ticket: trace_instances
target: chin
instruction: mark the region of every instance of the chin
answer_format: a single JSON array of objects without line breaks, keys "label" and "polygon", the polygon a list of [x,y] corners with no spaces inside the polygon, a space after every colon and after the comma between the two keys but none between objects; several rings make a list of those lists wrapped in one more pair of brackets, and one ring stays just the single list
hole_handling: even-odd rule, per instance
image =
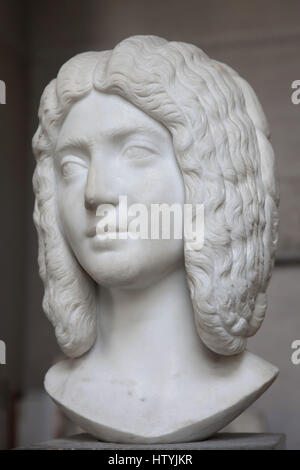
[{"label": "chin", "polygon": [[102,255],[96,266],[84,266],[87,272],[97,284],[109,288],[117,287],[122,288],[133,288],[138,287],[144,277],[143,274],[145,267],[143,267],[143,263],[139,263],[137,259],[135,259],[131,256],[125,257],[121,257],[119,253],[118,255],[110,253]]},{"label": "chin", "polygon": [[183,251],[177,247],[172,249],[164,244],[140,243],[134,241],[125,247],[120,245],[114,249],[96,250],[86,251],[77,257],[80,264],[91,278],[99,285],[108,288],[141,289],[148,287],[164,276],[168,272],[182,262]]}]

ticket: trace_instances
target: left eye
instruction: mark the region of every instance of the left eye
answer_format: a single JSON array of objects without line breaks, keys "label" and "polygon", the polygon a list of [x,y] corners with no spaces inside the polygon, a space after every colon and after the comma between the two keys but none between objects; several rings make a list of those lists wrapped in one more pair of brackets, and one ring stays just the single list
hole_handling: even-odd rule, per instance
[{"label": "left eye", "polygon": [[144,147],[133,146],[128,148],[124,151],[124,156],[129,159],[136,160],[141,160],[148,157],[152,156],[155,152],[152,149]]}]

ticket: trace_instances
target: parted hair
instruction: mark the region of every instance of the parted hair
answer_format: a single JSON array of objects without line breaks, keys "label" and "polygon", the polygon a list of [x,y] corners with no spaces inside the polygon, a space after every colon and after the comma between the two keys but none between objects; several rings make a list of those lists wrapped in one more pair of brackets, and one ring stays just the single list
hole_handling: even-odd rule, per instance
[{"label": "parted hair", "polygon": [[262,323],[267,306],[266,292],[273,265],[277,240],[278,212],[279,199],[274,164],[274,155],[269,139],[268,125],[261,106],[254,92],[247,82],[228,66],[210,58],[196,46],[180,42],[170,42],[154,36],[134,36],[121,42],[112,51],[83,53],[74,57],[62,66],[57,77],[44,89],[39,110],[39,127],[33,139],[33,147],[36,163],[33,181],[35,196],[34,218],[39,240],[39,267],[45,290],[43,308],[54,326],[58,342],[68,356],[77,357],[89,350],[95,340],[97,307],[94,282],[81,267],[62,236],[57,218],[53,155],[59,130],[72,105],[90,93],[92,89],[121,96],[166,127],[172,136],[174,149],[185,187],[185,203],[204,204],[205,218],[205,235],[203,247],[199,250],[184,249],[186,274],[193,307],[196,327],[201,339],[211,350],[223,355],[237,354],[245,349],[247,338],[255,333]]}]

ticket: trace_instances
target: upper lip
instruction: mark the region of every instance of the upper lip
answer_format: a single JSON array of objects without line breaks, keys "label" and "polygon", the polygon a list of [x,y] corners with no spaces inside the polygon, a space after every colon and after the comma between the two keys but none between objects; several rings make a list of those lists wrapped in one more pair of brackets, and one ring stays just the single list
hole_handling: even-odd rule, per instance
[{"label": "upper lip", "polygon": [[[97,235],[97,227],[96,225],[91,228],[88,229],[86,233],[87,237],[89,237],[91,238]],[[127,232],[127,230],[119,230],[119,228],[115,228],[117,229],[111,231],[105,232],[103,233],[114,233]]]}]

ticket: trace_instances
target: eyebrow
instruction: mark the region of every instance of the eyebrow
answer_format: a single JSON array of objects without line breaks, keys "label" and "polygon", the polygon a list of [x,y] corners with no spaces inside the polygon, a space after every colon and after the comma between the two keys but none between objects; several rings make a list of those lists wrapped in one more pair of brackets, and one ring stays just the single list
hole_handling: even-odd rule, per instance
[{"label": "eyebrow", "polygon": [[62,144],[61,144],[56,147],[56,151],[59,152],[63,152],[66,150],[72,149],[76,148],[85,151],[89,148],[89,144],[88,139],[83,138],[71,137],[65,139]]},{"label": "eyebrow", "polygon": [[155,137],[162,137],[163,139],[163,136],[159,130],[153,129],[149,127],[141,126],[139,126],[134,128],[130,127],[122,129],[112,129],[109,134],[109,137],[113,138],[114,137],[118,137],[123,138],[127,136],[131,137],[133,135],[137,134],[141,134],[145,135],[146,134],[151,135]]},{"label": "eyebrow", "polygon": [[[104,135],[111,139],[115,137],[122,138],[129,137],[140,134],[142,135],[149,134],[155,137],[159,137],[163,139],[165,138],[159,130],[158,130],[143,126],[139,126],[134,128],[130,127],[118,128],[112,129]],[[87,151],[90,147],[90,143],[89,140],[83,137],[71,137],[65,139],[62,143],[56,147],[56,151],[61,153],[67,150],[74,149],[79,149],[83,151]]]}]

